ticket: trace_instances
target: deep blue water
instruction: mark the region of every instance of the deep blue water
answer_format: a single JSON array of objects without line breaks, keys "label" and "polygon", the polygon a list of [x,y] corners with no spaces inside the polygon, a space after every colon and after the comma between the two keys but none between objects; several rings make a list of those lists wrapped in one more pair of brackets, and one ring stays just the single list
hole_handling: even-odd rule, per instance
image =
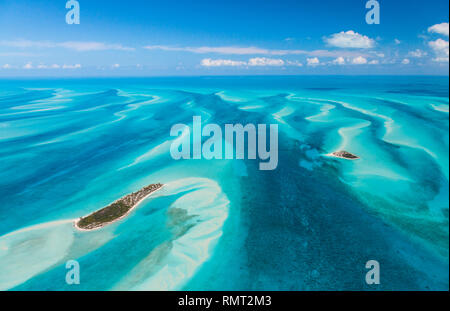
[{"label": "deep blue water", "polygon": [[[224,77],[117,79],[0,80],[0,289],[29,290],[177,290],[449,290],[449,192],[449,100],[448,77],[355,77],[333,76],[287,77]],[[279,160],[276,171],[260,171],[257,160],[173,160],[170,154],[170,128],[177,123],[191,124],[193,116],[201,116],[204,123],[229,124],[279,124]],[[124,219],[99,231],[80,232],[72,227],[73,220],[97,210],[124,195],[156,181],[168,185]],[[81,284],[69,286],[65,281],[65,263],[72,258],[80,262]],[[378,260],[381,271],[381,285],[365,284],[366,264],[368,260]],[[360,156],[356,162],[325,156],[337,150],[346,150]]]}]

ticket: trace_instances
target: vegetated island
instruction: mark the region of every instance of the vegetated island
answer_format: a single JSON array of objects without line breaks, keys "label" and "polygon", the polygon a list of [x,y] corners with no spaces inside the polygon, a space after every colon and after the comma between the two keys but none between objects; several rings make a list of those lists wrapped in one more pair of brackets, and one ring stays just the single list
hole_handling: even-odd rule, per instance
[{"label": "vegetated island", "polygon": [[352,160],[360,159],[361,158],[349,152],[345,151],[338,151],[330,154],[328,154],[328,156],[332,156],[334,157],[341,158],[345,159]]},{"label": "vegetated island", "polygon": [[78,230],[87,231],[99,229],[123,218],[128,214],[145,199],[156,191],[162,188],[163,184],[158,183],[156,184],[152,184],[145,187],[136,192],[132,193],[121,198],[109,205],[85,217],[82,217],[75,221],[74,225]]}]

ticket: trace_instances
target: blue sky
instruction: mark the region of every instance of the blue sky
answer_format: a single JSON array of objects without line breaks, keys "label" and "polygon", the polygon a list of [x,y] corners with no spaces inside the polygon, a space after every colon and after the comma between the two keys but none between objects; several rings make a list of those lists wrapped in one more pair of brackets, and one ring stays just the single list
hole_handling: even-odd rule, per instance
[{"label": "blue sky", "polygon": [[366,0],[277,1],[229,0],[216,1],[172,0],[157,1],[79,0],[81,24],[77,25],[65,24],[66,0],[0,0],[0,77],[83,76],[163,76],[186,75],[333,74],[421,74],[448,75],[449,41],[448,31],[449,5],[447,0],[380,0],[380,25],[366,24]]}]

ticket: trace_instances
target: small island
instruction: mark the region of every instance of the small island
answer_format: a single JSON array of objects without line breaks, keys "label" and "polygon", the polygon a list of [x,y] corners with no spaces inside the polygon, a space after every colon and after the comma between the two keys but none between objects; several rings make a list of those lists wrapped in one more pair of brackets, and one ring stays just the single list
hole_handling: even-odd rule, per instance
[{"label": "small island", "polygon": [[345,151],[337,151],[327,155],[329,156],[346,159],[349,160],[353,160],[360,159],[359,157],[349,152]]},{"label": "small island", "polygon": [[85,217],[82,217],[75,222],[74,227],[82,231],[99,229],[105,226],[123,218],[128,214],[144,200],[156,191],[162,188],[163,184],[158,183],[156,184],[152,184],[145,187],[136,192],[132,193],[121,198],[109,205]]}]

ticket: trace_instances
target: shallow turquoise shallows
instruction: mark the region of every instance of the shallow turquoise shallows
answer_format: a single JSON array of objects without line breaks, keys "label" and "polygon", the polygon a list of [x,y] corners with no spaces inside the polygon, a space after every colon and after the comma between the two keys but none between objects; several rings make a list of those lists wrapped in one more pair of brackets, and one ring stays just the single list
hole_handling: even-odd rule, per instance
[{"label": "shallow turquoise shallows", "polygon": [[[0,80],[0,290],[449,290],[449,77],[359,77],[331,76],[287,77],[223,77],[36,80]],[[173,160],[169,149],[176,138],[169,135],[174,124],[192,124],[194,116],[201,116],[203,124],[279,124],[279,158],[276,170],[263,171],[259,169],[260,160]],[[122,219],[99,230],[83,232],[73,228],[73,221],[147,185],[160,182],[166,185]],[[366,262],[376,260],[380,265],[380,285],[366,284]],[[80,266],[80,285],[68,285],[66,262],[76,260]],[[326,155],[343,149],[358,156],[358,160],[340,159]]]}]

